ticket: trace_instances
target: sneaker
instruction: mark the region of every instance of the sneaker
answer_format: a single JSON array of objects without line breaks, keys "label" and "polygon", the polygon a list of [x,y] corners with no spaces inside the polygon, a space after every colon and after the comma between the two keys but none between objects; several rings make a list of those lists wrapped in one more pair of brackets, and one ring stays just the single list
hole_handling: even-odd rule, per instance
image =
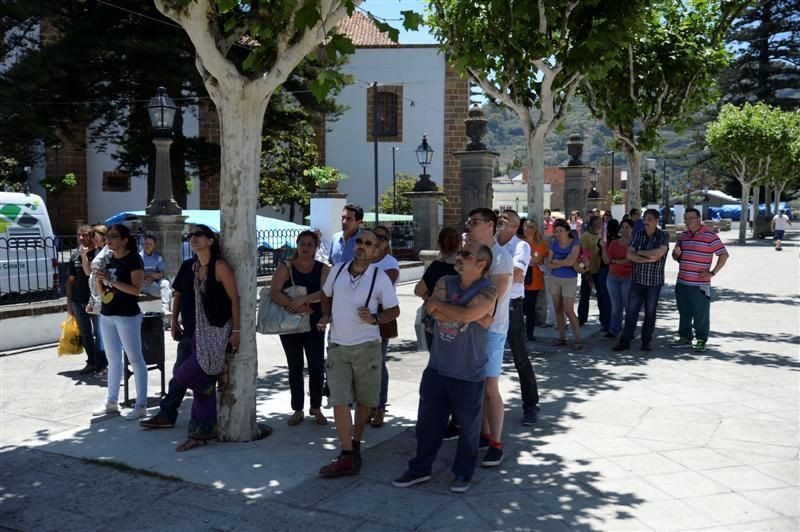
[{"label": "sneaker", "polygon": [[92,416],[102,416],[110,414],[119,414],[119,405],[115,402],[106,402],[99,408],[92,412]]},{"label": "sneaker", "polygon": [[538,405],[524,411],[522,424],[526,426],[532,426],[536,424],[538,420],[539,410]]},{"label": "sneaker", "polygon": [[694,352],[705,352],[706,350],[706,342],[702,340],[697,340],[693,348]]},{"label": "sneaker", "polygon": [[630,347],[630,342],[628,341],[623,340],[619,340],[617,344],[616,345],[612,347],[612,351],[616,351],[616,352],[628,350]]},{"label": "sneaker", "polygon": [[443,441],[448,441],[456,439],[460,436],[460,431],[459,426],[451,422],[448,426],[445,433],[443,437]]},{"label": "sneaker", "polygon": [[87,363],[79,372],[79,374],[85,374],[92,373],[96,371],[96,367],[92,364]]},{"label": "sneaker", "polygon": [[101,382],[106,383],[108,382],[108,370],[107,368],[103,368],[103,369],[96,373],[96,375]]},{"label": "sneaker", "polygon": [[503,452],[502,448],[494,447],[489,447],[480,464],[484,467],[493,467],[498,465],[502,462],[503,458]]},{"label": "sneaker", "polygon": [[669,344],[670,348],[676,349],[681,348],[692,347],[692,342],[691,338],[680,337]]},{"label": "sneaker", "polygon": [[432,478],[430,474],[424,475],[420,475],[412,473],[408,471],[393,481],[392,484],[395,487],[401,488],[410,486],[428,481]]},{"label": "sneaker", "polygon": [[491,439],[481,436],[479,442],[479,450],[484,450],[489,448],[490,440]]},{"label": "sneaker", "polygon": [[357,473],[353,458],[353,455],[345,455],[341,454],[329,464],[322,467],[319,471],[319,475],[323,477],[334,477],[347,475],[351,475]]},{"label": "sneaker", "polygon": [[125,417],[125,419],[131,421],[139,419],[146,417],[148,413],[146,407],[142,406],[138,406],[131,409]]},{"label": "sneaker", "polygon": [[469,490],[470,486],[470,479],[467,478],[461,475],[456,475],[454,479],[451,484],[450,488],[451,492],[458,493],[463,493]]},{"label": "sneaker", "polygon": [[140,426],[146,428],[151,429],[170,428],[174,428],[174,423],[165,418],[158,415],[156,415],[149,418],[141,420],[139,423]]}]

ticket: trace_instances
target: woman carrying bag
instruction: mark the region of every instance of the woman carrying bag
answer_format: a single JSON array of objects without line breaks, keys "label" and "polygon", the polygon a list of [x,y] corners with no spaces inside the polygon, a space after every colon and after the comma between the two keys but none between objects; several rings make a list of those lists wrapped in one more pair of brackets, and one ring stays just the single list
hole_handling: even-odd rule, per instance
[{"label": "woman carrying bag", "polygon": [[189,235],[191,248],[197,259],[193,267],[196,322],[191,354],[175,372],[175,378],[182,384],[193,391],[193,400],[187,440],[177,447],[176,451],[181,452],[205,445],[217,436],[217,405],[215,385],[218,379],[222,388],[227,379],[225,358],[228,345],[234,354],[240,344],[239,317],[239,297],[233,273],[229,266],[222,258],[217,235],[208,226],[197,224]]},{"label": "woman carrying bag", "polygon": [[[296,314],[310,314],[310,331],[291,334],[280,334],[280,339],[285,352],[289,373],[289,382],[291,394],[291,406],[294,412],[288,421],[288,426],[297,426],[304,418],[304,395],[303,357],[304,351],[308,367],[309,379],[310,407],[309,414],[314,417],[318,425],[327,425],[327,420],[321,409],[324,378],[324,331],[318,330],[316,326],[321,316],[321,290],[330,270],[329,266],[314,259],[319,243],[319,236],[311,231],[303,231],[296,237],[297,253],[292,260],[280,263],[273,277],[269,295],[274,303],[282,306],[289,312]],[[291,298],[283,291],[291,285],[305,287],[306,295]]]}]

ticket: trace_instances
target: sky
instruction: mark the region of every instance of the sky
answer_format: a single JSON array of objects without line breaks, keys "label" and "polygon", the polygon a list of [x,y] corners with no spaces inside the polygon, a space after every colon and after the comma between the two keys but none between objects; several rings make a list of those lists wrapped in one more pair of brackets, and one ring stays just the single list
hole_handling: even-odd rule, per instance
[{"label": "sky", "polygon": [[402,20],[401,11],[410,10],[423,13],[428,1],[422,0],[366,0],[359,6],[362,10],[370,12],[377,17],[387,19],[387,22],[400,30],[400,35],[399,40],[400,44],[435,44],[436,40],[427,30],[427,28],[421,28],[421,31],[407,31],[402,28]]}]

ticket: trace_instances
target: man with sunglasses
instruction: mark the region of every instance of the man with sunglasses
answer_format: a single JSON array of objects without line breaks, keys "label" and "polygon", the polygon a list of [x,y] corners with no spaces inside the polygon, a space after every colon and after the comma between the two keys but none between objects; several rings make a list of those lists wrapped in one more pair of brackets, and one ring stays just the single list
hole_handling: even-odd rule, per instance
[{"label": "man with sunglasses", "polygon": [[435,319],[429,362],[422,376],[416,429],[417,449],[415,457],[410,460],[408,470],[393,482],[394,487],[407,487],[431,479],[432,466],[440,448],[447,428],[449,415],[452,410],[460,425],[459,441],[452,469],[454,476],[451,491],[461,494],[469,489],[479,453],[479,438],[482,416],[486,365],[489,357],[485,348],[487,329],[496,299],[496,288],[486,275],[492,263],[492,252],[487,246],[473,242],[466,245],[456,259],[455,269],[457,274],[439,279],[426,305],[427,310]]},{"label": "man with sunglasses", "polygon": [[[354,259],[332,267],[322,289],[322,314],[317,327],[323,331],[331,323],[326,367],[337,432],[341,446],[341,454],[331,463],[321,468],[319,473],[323,478],[355,474],[361,467],[360,443],[371,409],[378,406],[381,383],[381,339],[378,324],[389,322],[399,316],[399,303],[390,278],[372,263],[377,254],[378,238],[373,231],[361,230],[354,241]],[[351,418],[350,406],[355,403],[355,421]],[[384,308],[378,313],[378,305]]]},{"label": "man with sunglasses", "polygon": [[497,290],[497,298],[492,321],[487,336],[486,347],[488,359],[484,394],[485,398],[482,429],[480,436],[480,447],[488,449],[480,464],[485,467],[492,467],[500,464],[503,458],[502,443],[502,432],[504,413],[504,405],[499,389],[499,378],[502,372],[502,362],[509,325],[509,307],[510,289],[514,267],[512,257],[494,238],[498,219],[493,210],[486,208],[478,208],[470,211],[466,226],[468,240],[491,248],[493,260],[489,270],[489,275]]},{"label": "man with sunglasses", "polygon": [[360,232],[360,227],[363,223],[364,211],[360,206],[353,204],[347,204],[342,211],[341,222],[342,231],[335,233],[332,238],[330,249],[329,261],[331,265],[339,264],[353,260],[354,254],[354,247],[355,241]]},{"label": "man with sunglasses", "polygon": [[527,348],[525,334],[525,321],[523,307],[525,293],[524,280],[531,258],[531,252],[529,244],[517,236],[517,232],[520,226],[520,216],[513,210],[507,209],[500,216],[498,221],[497,238],[498,243],[512,256],[514,268],[511,287],[509,291],[509,316],[507,338],[519,379],[523,406],[523,425],[532,426],[537,422],[539,409],[539,397],[535,374],[532,366]]},{"label": "man with sunglasses", "polygon": [[85,374],[102,370],[107,364],[105,356],[101,356],[98,339],[99,334],[99,320],[97,315],[87,313],[86,308],[91,295],[88,275],[83,267],[84,258],[89,264],[98,252],[93,239],[94,235],[90,225],[81,225],[77,232],[79,247],[71,254],[66,285],[67,307],[67,313],[75,318],[80,334],[81,342],[87,357],[86,365],[78,373]]}]

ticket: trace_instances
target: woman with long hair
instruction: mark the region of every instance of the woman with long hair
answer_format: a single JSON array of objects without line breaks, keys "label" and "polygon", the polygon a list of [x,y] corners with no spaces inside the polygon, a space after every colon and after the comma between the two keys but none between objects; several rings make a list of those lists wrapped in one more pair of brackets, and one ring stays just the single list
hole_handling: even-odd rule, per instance
[{"label": "woman with long hair", "polygon": [[534,336],[536,313],[536,305],[540,291],[544,289],[544,274],[540,267],[547,256],[547,242],[542,237],[537,224],[532,220],[522,219],[518,236],[529,244],[531,251],[531,260],[525,277],[523,310],[525,317],[525,329],[527,341],[536,341]]},{"label": "woman with long hair", "polygon": [[618,336],[621,330],[631,284],[631,277],[634,265],[626,258],[633,231],[633,222],[629,219],[625,219],[618,223],[616,220],[611,220],[608,225],[609,241],[602,248],[602,257],[609,269],[606,282],[611,304],[611,315],[609,329],[604,337],[609,338]]},{"label": "woman with long hair", "polygon": [[126,355],[133,368],[135,381],[136,395],[134,408],[126,415],[126,419],[133,420],[146,416],[147,392],[147,370],[142,351],[141,338],[142,314],[138,304],[138,300],[144,276],[143,263],[137,252],[137,244],[127,227],[121,224],[112,225],[106,236],[110,255],[105,267],[94,272],[97,289],[102,296],[100,327],[104,341],[109,370],[106,401],[103,407],[94,412],[94,416],[119,412],[118,401],[119,389],[124,361]]},{"label": "woman with long hair", "polygon": [[[421,280],[415,285],[414,293],[425,302],[430,298],[439,279],[447,275],[456,275],[455,265],[458,252],[461,246],[461,236],[458,230],[451,227],[445,227],[439,233],[437,241],[439,249],[439,255],[426,269]],[[432,343],[432,331],[433,319],[428,316],[423,307],[423,320],[425,324],[425,334],[426,344],[429,350]]]},{"label": "woman with long hair", "polygon": [[[330,266],[314,258],[320,242],[317,232],[305,230],[296,237],[297,252],[290,261],[280,263],[272,279],[270,294],[271,300],[284,307],[290,312],[298,314],[310,314],[310,328],[308,332],[279,335],[285,353],[289,370],[289,381],[293,413],[288,422],[288,426],[297,426],[304,418],[304,354],[308,365],[310,406],[309,415],[314,417],[318,425],[327,425],[327,419],[321,410],[324,379],[324,332],[316,328],[321,315],[321,290],[330,270]],[[306,288],[306,295],[294,298],[289,297],[282,291],[290,285],[302,286]]]},{"label": "woman with long hair", "polygon": [[577,284],[577,273],[574,269],[574,265],[580,255],[580,244],[573,236],[568,223],[562,220],[555,220],[554,225],[554,233],[555,239],[550,246],[546,262],[547,266],[551,273],[550,278],[550,288],[555,309],[559,339],[553,343],[556,347],[566,345],[565,328],[565,312],[568,316],[574,335],[573,349],[577,350],[582,348],[579,325],[574,306]]},{"label": "woman with long hair", "polygon": [[[399,263],[391,254],[390,240],[391,236],[389,229],[384,226],[377,226],[372,228],[372,232],[377,236],[378,241],[377,254],[373,262],[379,269],[384,271],[392,282],[393,287],[396,286],[400,268]],[[388,349],[389,338],[382,338],[381,346],[382,354],[382,373],[381,386],[379,396],[379,403],[375,410],[370,422],[372,426],[378,428],[383,425],[387,401],[388,401],[388,390],[389,376],[386,361]]]},{"label": "woman with long hair", "polygon": [[227,377],[225,359],[228,346],[234,354],[240,343],[239,298],[233,273],[228,264],[222,259],[218,236],[207,226],[197,223],[189,234],[191,248],[196,257],[193,267],[196,326],[190,355],[175,372],[175,378],[182,384],[193,391],[193,400],[187,440],[175,448],[180,452],[203,446],[217,436],[217,406],[215,384],[219,378],[221,389],[226,385]]}]

